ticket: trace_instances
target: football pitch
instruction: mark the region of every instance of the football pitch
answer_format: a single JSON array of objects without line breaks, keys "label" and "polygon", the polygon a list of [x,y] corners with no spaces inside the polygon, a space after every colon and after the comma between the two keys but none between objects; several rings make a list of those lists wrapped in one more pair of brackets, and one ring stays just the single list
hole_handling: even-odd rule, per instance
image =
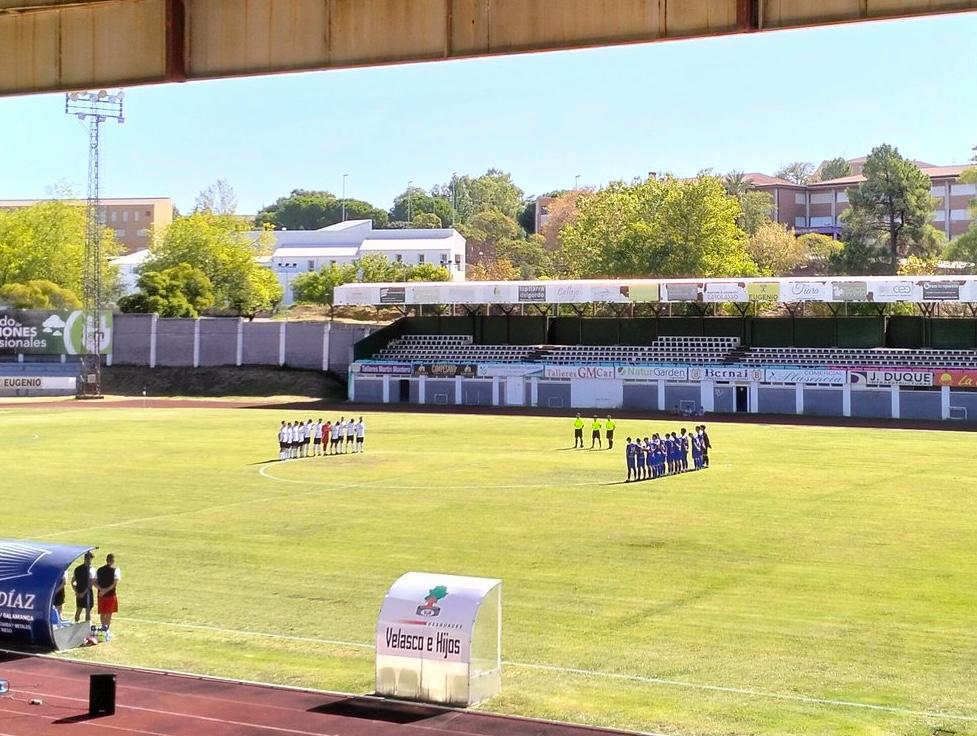
[{"label": "football pitch", "polygon": [[122,572],[113,642],[67,656],[357,693],[373,691],[373,625],[386,588],[402,573],[413,570],[503,578],[503,694],[482,707],[493,711],[674,734],[975,734],[977,726],[977,436],[968,433],[749,425],[707,420],[713,447],[709,471],[625,485],[624,437],[696,424],[619,420],[615,451],[572,450],[572,419],[387,413],[367,414],[366,454],[276,462],[278,422],[309,414],[269,409],[31,409],[0,410],[3,518],[0,536],[99,545],[98,561],[112,551]]}]

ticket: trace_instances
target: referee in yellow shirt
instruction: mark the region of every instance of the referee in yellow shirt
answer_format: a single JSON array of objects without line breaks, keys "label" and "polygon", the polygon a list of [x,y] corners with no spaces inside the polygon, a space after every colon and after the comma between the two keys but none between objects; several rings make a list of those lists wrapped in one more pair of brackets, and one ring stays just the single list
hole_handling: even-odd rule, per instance
[{"label": "referee in yellow shirt", "polygon": [[584,449],[583,438],[584,421],[578,413],[574,422],[574,449],[578,448]]},{"label": "referee in yellow shirt", "polygon": [[601,435],[602,424],[598,417],[595,415],[592,422],[592,442],[591,449],[593,449],[596,442],[598,447],[602,448]]},{"label": "referee in yellow shirt", "polygon": [[613,443],[615,426],[616,426],[610,415],[608,415],[605,425],[606,437],[608,444],[608,450],[613,449]]}]

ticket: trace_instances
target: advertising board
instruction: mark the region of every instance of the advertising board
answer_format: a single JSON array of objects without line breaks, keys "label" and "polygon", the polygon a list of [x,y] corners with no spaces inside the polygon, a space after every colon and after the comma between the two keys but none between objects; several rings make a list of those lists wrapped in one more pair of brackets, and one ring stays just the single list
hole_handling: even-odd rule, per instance
[{"label": "advertising board", "polygon": [[842,370],[820,369],[765,369],[763,381],[769,383],[824,385],[844,385],[846,378],[846,372]]},{"label": "advertising board", "polygon": [[413,370],[411,364],[379,364],[361,363],[352,365],[353,372],[363,375],[387,375],[408,376],[412,374]]},{"label": "advertising board", "polygon": [[544,378],[565,379],[613,379],[617,377],[616,370],[613,366],[580,366],[548,365],[544,367],[543,374]]},{"label": "advertising board", "polygon": [[453,378],[457,376],[468,378],[474,378],[477,374],[477,366],[473,364],[433,363],[415,364],[413,370],[415,376],[426,376],[432,378]]},{"label": "advertising board", "polygon": [[616,377],[625,380],[663,380],[684,381],[688,380],[688,367],[682,366],[617,366],[615,370]]},{"label": "advertising board", "polygon": [[[0,354],[62,354],[75,355],[84,354],[93,348],[95,334],[82,310],[66,311],[22,310],[0,309]],[[103,311],[100,316],[101,344],[101,354],[111,353],[113,317],[111,311]]]},{"label": "advertising board", "polygon": [[718,303],[731,302],[745,302],[749,300],[745,282],[734,283],[724,282],[707,282],[704,287],[702,294],[704,302]]},{"label": "advertising board", "polygon": [[869,387],[890,386],[894,385],[924,387],[934,385],[932,370],[904,369],[861,369],[861,370],[848,370],[848,382],[854,387]]},{"label": "advertising board", "polygon": [[934,372],[934,385],[969,388],[977,388],[977,370],[948,369]]}]

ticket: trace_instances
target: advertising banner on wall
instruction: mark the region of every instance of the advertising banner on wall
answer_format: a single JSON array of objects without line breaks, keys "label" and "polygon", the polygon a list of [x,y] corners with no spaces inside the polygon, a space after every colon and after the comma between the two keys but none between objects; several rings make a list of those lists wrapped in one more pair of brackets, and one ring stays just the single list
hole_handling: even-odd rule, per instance
[{"label": "advertising banner on wall", "polygon": [[[621,303],[626,303],[628,299],[627,295],[621,292],[628,287],[622,287],[616,284],[598,284],[590,284],[590,300],[594,302]],[[655,290],[655,297],[654,301],[657,301],[657,287]]]},{"label": "advertising banner on wall", "polygon": [[788,280],[781,283],[780,296],[780,301],[785,302],[820,301],[832,301],[832,284],[827,281],[802,281]]},{"label": "advertising banner on wall", "polygon": [[854,387],[873,387],[897,385],[902,386],[916,386],[921,387],[933,385],[933,373],[928,370],[896,369],[864,369],[848,371],[848,382]]},{"label": "advertising banner on wall", "polygon": [[480,377],[513,377],[528,376],[542,373],[544,367],[540,364],[522,363],[500,363],[498,364],[479,364],[477,367],[477,375]]},{"label": "advertising banner on wall", "polygon": [[517,298],[519,303],[542,303],[546,301],[546,286],[542,284],[537,285],[519,285],[517,292]]},{"label": "advertising banner on wall", "polygon": [[0,376],[0,392],[7,394],[25,390],[51,390],[72,391],[76,389],[77,376],[22,376]]},{"label": "advertising banner on wall", "polygon": [[867,300],[868,288],[867,283],[863,281],[840,281],[832,283],[832,300],[838,302],[863,302]]},{"label": "advertising banner on wall", "polygon": [[633,303],[657,303],[660,299],[660,289],[659,284],[641,284],[631,283],[620,287],[620,292],[625,299]]},{"label": "advertising banner on wall", "polygon": [[379,291],[379,304],[404,304],[406,300],[406,287],[382,287]]},{"label": "advertising banner on wall", "polygon": [[412,374],[413,370],[411,364],[376,364],[362,363],[352,365],[353,372],[363,375],[387,375],[408,376]]},{"label": "advertising banner on wall", "polygon": [[543,375],[545,378],[562,379],[614,379],[617,377],[615,368],[611,366],[558,366],[548,365],[544,367]]},{"label": "advertising banner on wall", "polygon": [[966,370],[952,369],[934,372],[934,385],[971,388],[977,388],[977,370]]},{"label": "advertising banner on wall", "polygon": [[917,300],[916,288],[913,282],[906,280],[892,280],[890,281],[876,281],[871,283],[867,296],[868,301],[883,303],[888,303],[904,301],[913,301]]},{"label": "advertising banner on wall", "polygon": [[[0,309],[0,354],[60,354],[77,355],[85,353],[93,348],[95,334],[82,310],[68,311],[17,310]],[[101,354],[111,353],[113,316],[110,311],[102,311],[100,318],[101,342]]]},{"label": "advertising banner on wall", "polygon": [[752,282],[747,284],[747,294],[750,301],[778,301],[780,297],[780,284],[777,282]]},{"label": "advertising banner on wall", "polygon": [[764,376],[764,369],[739,366],[695,366],[689,368],[689,381],[711,380],[726,381],[762,381]]},{"label": "advertising banner on wall", "polygon": [[922,281],[920,285],[923,301],[960,301],[962,281]]},{"label": "advertising banner on wall", "polygon": [[414,375],[419,376],[426,376],[432,378],[453,378],[457,376],[461,376],[467,378],[472,378],[476,376],[477,372],[477,366],[473,364],[433,363],[435,364],[417,364],[413,366]]},{"label": "advertising banner on wall", "polygon": [[703,301],[716,303],[733,302],[745,302],[749,300],[745,282],[736,283],[716,282],[707,282],[702,291]]},{"label": "advertising banner on wall", "polygon": [[844,385],[846,378],[846,371],[842,370],[818,369],[764,369],[764,382],[771,383],[797,384]]},{"label": "advertising banner on wall", "polygon": [[684,366],[617,366],[615,370],[616,377],[625,380],[663,380],[684,381],[688,380],[688,368]]},{"label": "advertising banner on wall", "polygon": [[590,301],[590,286],[582,283],[555,283],[546,286],[546,301],[553,303],[569,304],[586,302]]},{"label": "advertising banner on wall", "polygon": [[699,291],[700,287],[700,283],[663,283],[664,291],[663,301],[674,302],[693,302],[698,301],[700,296]]},{"label": "advertising banner on wall", "polygon": [[409,303],[423,305],[438,304],[441,297],[442,291],[437,285],[430,285],[421,284],[408,286],[408,299]]}]

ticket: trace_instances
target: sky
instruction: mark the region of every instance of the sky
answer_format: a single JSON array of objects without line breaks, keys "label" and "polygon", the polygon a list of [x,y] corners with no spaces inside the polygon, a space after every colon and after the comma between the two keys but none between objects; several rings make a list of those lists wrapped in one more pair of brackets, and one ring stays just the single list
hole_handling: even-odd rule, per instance
[{"label": "sky", "polygon": [[[182,212],[191,209],[197,192],[221,177],[237,191],[239,213],[252,214],[294,189],[327,189],[340,196],[345,172],[348,195],[387,209],[409,181],[426,189],[449,180],[453,173],[479,175],[491,167],[508,171],[528,196],[578,185],[593,187],[658,171],[687,177],[703,169],[772,172],[785,162],[865,155],[874,144],[894,143],[905,156],[941,165],[967,162],[977,144],[977,13],[577,51],[141,87],[126,90],[124,125],[104,124],[102,142],[102,197],[171,197]],[[80,120],[65,116],[63,94],[0,99],[0,199],[45,197],[60,182],[84,195],[87,172],[87,130]]]}]

